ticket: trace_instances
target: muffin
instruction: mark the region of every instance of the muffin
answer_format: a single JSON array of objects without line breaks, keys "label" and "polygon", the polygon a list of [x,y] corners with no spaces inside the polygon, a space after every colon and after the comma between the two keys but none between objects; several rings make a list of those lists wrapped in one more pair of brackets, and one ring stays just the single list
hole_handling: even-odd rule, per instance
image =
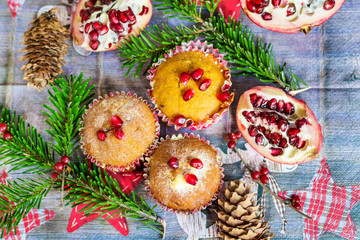
[{"label": "muffin", "polygon": [[136,94],[131,95],[131,93],[125,94],[124,92],[120,93],[111,94],[93,102],[83,117],[83,126],[80,132],[82,146],[81,147],[88,157],[99,166],[104,167],[113,171],[121,171],[130,170],[136,167],[143,155],[148,153],[155,145],[158,139],[159,133],[159,125],[157,117],[152,108],[141,98],[137,98]]},{"label": "muffin", "polygon": [[148,91],[152,101],[156,106],[159,112],[159,116],[163,117],[163,121],[168,123],[168,125],[175,125],[176,130],[182,127],[187,127],[194,130],[199,130],[208,127],[217,122],[222,118],[233,100],[234,94],[228,91],[231,86],[230,75],[229,69],[226,66],[227,64],[212,46],[205,43],[197,42],[198,43],[191,42],[177,48],[167,55],[157,63],[150,69],[148,78],[152,88]]},{"label": "muffin", "polygon": [[222,179],[223,177],[220,158],[215,150],[207,142],[191,135],[182,136],[181,134],[177,136],[168,137],[162,140],[158,147],[154,150],[151,156],[147,158],[145,178],[147,178],[146,184],[148,185],[149,194],[161,205],[168,210],[173,210],[174,212],[191,213],[203,209],[216,199],[218,192],[222,185]]}]

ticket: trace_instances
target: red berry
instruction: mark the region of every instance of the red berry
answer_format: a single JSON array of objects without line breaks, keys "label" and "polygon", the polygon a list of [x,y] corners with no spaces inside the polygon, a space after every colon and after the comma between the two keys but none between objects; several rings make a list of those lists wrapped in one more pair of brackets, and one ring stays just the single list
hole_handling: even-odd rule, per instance
[{"label": "red berry", "polygon": [[10,132],[5,132],[3,136],[3,139],[7,141],[12,140],[13,136]]},{"label": "red berry", "polygon": [[236,148],[236,142],[234,141],[229,141],[228,144],[228,148],[232,149]]},{"label": "red berry", "polygon": [[188,90],[184,93],[183,98],[184,101],[188,101],[194,96],[195,92],[195,91],[194,89],[190,89]]},{"label": "red berry", "polygon": [[107,137],[105,131],[103,130],[99,130],[97,133],[98,140],[103,141],[105,141],[106,137]]},{"label": "red berry", "polygon": [[93,29],[98,30],[99,30],[102,25],[100,22],[95,22],[92,24],[93,28]]},{"label": "red berry", "polygon": [[227,91],[223,92],[217,93],[217,95],[216,95],[219,101],[223,102],[229,100],[230,98],[230,93]]},{"label": "red berry", "polygon": [[95,41],[91,41],[90,40],[89,45],[92,50],[97,50],[97,49],[100,44],[101,43],[97,40]]},{"label": "red berry", "polygon": [[66,155],[65,155],[61,157],[61,161],[64,165],[68,165],[70,162],[70,157]]},{"label": "red berry", "polygon": [[114,129],[114,136],[120,140],[124,140],[124,135],[125,135],[121,128],[118,128],[118,127]]},{"label": "red berry", "polygon": [[237,139],[235,133],[230,133],[229,135],[229,139],[233,141],[235,141]]},{"label": "red berry", "polygon": [[90,29],[92,25],[91,23],[88,23],[86,24],[84,29],[85,33],[89,33]]},{"label": "red berry", "polygon": [[111,117],[110,120],[111,126],[115,128],[117,127],[121,127],[123,123],[123,122],[119,116],[115,115]]},{"label": "red berry", "polygon": [[171,157],[169,161],[167,162],[168,166],[176,170],[177,169],[179,168],[179,162],[177,158],[175,157]]},{"label": "red berry", "polygon": [[0,126],[0,132],[6,133],[4,132],[6,132],[8,128],[6,123],[1,123]]},{"label": "red berry", "polygon": [[198,180],[199,179],[195,176],[197,175],[191,174],[185,174],[184,176],[185,180],[187,183],[195,186]]},{"label": "red berry", "polygon": [[211,80],[209,79],[204,79],[199,85],[199,87],[198,87],[200,91],[205,91],[209,88],[211,84]]},{"label": "red berry", "polygon": [[190,161],[190,166],[195,168],[197,169],[201,169],[203,168],[203,164],[201,160],[197,158],[195,158]]},{"label": "red berry", "polygon": [[196,81],[198,81],[203,76],[204,72],[204,70],[200,68],[199,68],[195,70],[191,73],[191,77]]},{"label": "red berry", "polygon": [[260,174],[263,175],[268,175],[269,173],[269,172],[268,168],[263,168],[260,170]]},{"label": "red berry", "polygon": [[259,179],[260,177],[260,173],[257,171],[255,171],[251,173],[251,178],[255,180]]},{"label": "red berry", "polygon": [[235,132],[237,133],[234,133],[236,137],[236,139],[239,139],[237,140],[241,139],[242,135],[240,132]]},{"label": "red berry", "polygon": [[98,39],[99,35],[97,31],[95,30],[93,30],[89,32],[89,39],[93,41],[99,40]]},{"label": "red berry", "polygon": [[260,180],[263,184],[267,184],[269,181],[268,177],[266,175],[262,175],[260,178]]},{"label": "red berry", "polygon": [[63,171],[64,167],[64,164],[61,162],[57,162],[56,164],[55,162],[54,169],[58,172],[59,172]]},{"label": "red berry", "polygon": [[175,117],[173,121],[175,125],[180,126],[184,125],[185,124],[187,119],[182,115],[179,115]]},{"label": "red berry", "polygon": [[190,78],[190,74],[186,72],[182,72],[184,73],[181,73],[180,78],[180,82],[185,86],[186,86]]},{"label": "red berry", "polygon": [[52,176],[53,179],[57,179],[59,175],[59,173],[55,172],[53,172],[51,176]]},{"label": "red berry", "polygon": [[292,194],[291,197],[293,203],[300,203],[300,197],[298,195],[294,194]]},{"label": "red berry", "polygon": [[301,210],[301,206],[300,203],[296,202],[295,201],[292,205],[293,207],[299,210]]},{"label": "red berry", "polygon": [[99,33],[101,36],[107,33],[109,29],[108,29],[107,25],[102,25],[100,28]]}]

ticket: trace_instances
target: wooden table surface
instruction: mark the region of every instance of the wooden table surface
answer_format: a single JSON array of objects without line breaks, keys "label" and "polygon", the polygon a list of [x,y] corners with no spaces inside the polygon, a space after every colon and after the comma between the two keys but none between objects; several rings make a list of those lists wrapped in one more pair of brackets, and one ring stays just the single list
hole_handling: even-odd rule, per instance
[{"label": "wooden table surface", "polygon": [[[275,59],[280,62],[286,61],[290,68],[310,85],[311,89],[297,96],[306,101],[315,114],[323,128],[324,144],[321,155],[326,158],[336,184],[348,186],[360,184],[360,90],[360,27],[358,23],[360,16],[360,5],[358,0],[347,0],[338,13],[323,25],[314,29],[306,36],[301,33],[290,35],[271,32],[254,25],[243,13],[240,18],[256,35],[273,44]],[[48,103],[46,91],[39,93],[33,89],[27,87],[20,69],[23,63],[17,62],[22,54],[17,51],[24,47],[19,45],[21,37],[40,8],[45,5],[62,4],[60,0],[27,0],[19,11],[17,19],[12,19],[5,0],[0,2],[0,83],[0,102],[23,115],[25,119],[34,125],[46,139],[42,104]],[[143,76],[134,78],[124,76],[126,70],[121,70],[116,51],[91,55],[87,57],[81,56],[70,46],[64,69],[65,74],[78,74],[83,71],[85,77],[92,77],[91,83],[96,85],[98,96],[113,91],[132,91],[148,99],[146,90],[149,86],[148,80]],[[130,234],[125,238],[109,224],[100,220],[89,223],[73,233],[68,233],[66,229],[72,208],[68,207],[61,211],[57,208],[60,198],[58,192],[52,191],[44,201],[42,207],[56,211],[55,218],[30,233],[27,239],[159,239],[158,235],[153,230],[135,229],[140,226],[129,220]],[[212,144],[225,149],[224,134],[236,130],[235,113],[238,97],[246,90],[261,83],[256,79],[247,77],[237,77],[232,79],[233,89],[236,94],[234,104],[221,122],[198,133],[211,140]],[[273,173],[283,191],[306,188],[319,166],[321,158],[301,165],[292,173]],[[287,235],[280,235],[281,221],[269,196],[268,197],[267,216],[276,239],[302,239],[303,227],[303,217],[291,211],[287,211]],[[159,215],[167,221],[167,239],[186,239],[187,235],[180,227],[174,214],[157,208]],[[225,165],[226,180],[237,179],[243,176],[238,164]],[[181,24],[181,20],[165,18],[162,13],[155,10],[150,24],[168,23],[173,24]],[[356,227],[360,231],[360,204],[353,208],[351,215]],[[343,239],[340,237],[326,232],[319,239]],[[174,129],[162,125],[162,135],[175,133]],[[137,194],[145,195],[144,186],[142,183],[136,190]],[[358,232],[355,239],[360,239],[360,232]],[[11,177],[22,177],[15,173]],[[147,201],[153,203],[146,197]]]}]

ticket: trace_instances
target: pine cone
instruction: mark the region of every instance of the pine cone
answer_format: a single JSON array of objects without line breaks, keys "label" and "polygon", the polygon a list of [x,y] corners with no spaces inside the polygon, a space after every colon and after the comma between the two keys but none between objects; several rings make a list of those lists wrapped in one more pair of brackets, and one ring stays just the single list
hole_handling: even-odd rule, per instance
[{"label": "pine cone", "polygon": [[23,34],[24,42],[19,43],[27,46],[23,49],[19,51],[27,53],[19,59],[22,61],[28,61],[28,63],[22,66],[21,70],[25,71],[24,76],[25,80],[29,81],[28,87],[32,87],[40,91],[53,82],[53,78],[62,73],[62,67],[66,62],[63,57],[67,54],[67,45],[64,41],[69,38],[69,31],[64,27],[54,14],[58,10],[56,8],[44,13],[39,17],[35,19],[30,23],[31,27]]},{"label": "pine cone", "polygon": [[269,233],[268,222],[264,222],[262,218],[259,217],[259,213],[260,207],[257,203],[256,199],[253,199],[256,193],[250,191],[253,185],[245,186],[245,181],[243,182],[237,180],[230,183],[229,187],[225,190],[223,199],[218,199],[218,203],[220,208],[217,212],[219,220],[215,223],[219,226],[219,236],[226,240],[241,239],[247,240],[250,239],[254,240],[265,239],[270,239],[274,235]]}]

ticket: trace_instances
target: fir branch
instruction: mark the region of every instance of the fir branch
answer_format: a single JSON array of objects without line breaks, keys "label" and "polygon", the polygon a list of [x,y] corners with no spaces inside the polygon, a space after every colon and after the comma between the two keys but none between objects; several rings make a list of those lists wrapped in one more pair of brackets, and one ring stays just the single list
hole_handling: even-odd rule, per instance
[{"label": "fir branch", "polygon": [[89,104],[94,95],[91,91],[95,88],[94,86],[88,87],[90,79],[84,80],[82,72],[78,77],[72,75],[69,77],[65,76],[65,77],[60,76],[51,86],[51,90],[47,90],[50,96],[49,99],[54,107],[43,105],[49,112],[42,112],[47,118],[46,122],[51,128],[50,130],[46,130],[49,135],[55,140],[55,143],[50,143],[53,149],[61,156],[66,155],[71,156],[78,149],[80,122],[85,111],[87,104]]},{"label": "fir branch", "polygon": [[10,233],[12,230],[17,231],[16,226],[18,226],[20,221],[34,208],[40,208],[41,201],[48,193],[52,187],[55,180],[51,179],[44,175],[43,176],[34,178],[28,178],[18,179],[13,181],[9,181],[7,185],[0,185],[0,195],[3,197],[0,197],[0,225],[2,229],[0,238],[2,238],[5,233]]},{"label": "fir branch", "polygon": [[11,169],[8,171],[13,171],[22,169],[23,173],[32,173],[39,174],[50,171],[53,168],[54,162],[48,145],[34,127],[29,124],[26,124],[22,117],[15,113],[11,114],[9,109],[0,107],[1,109],[1,122],[7,123],[9,127],[9,132],[13,135],[13,139],[7,141],[0,137],[0,165],[11,165]]}]

